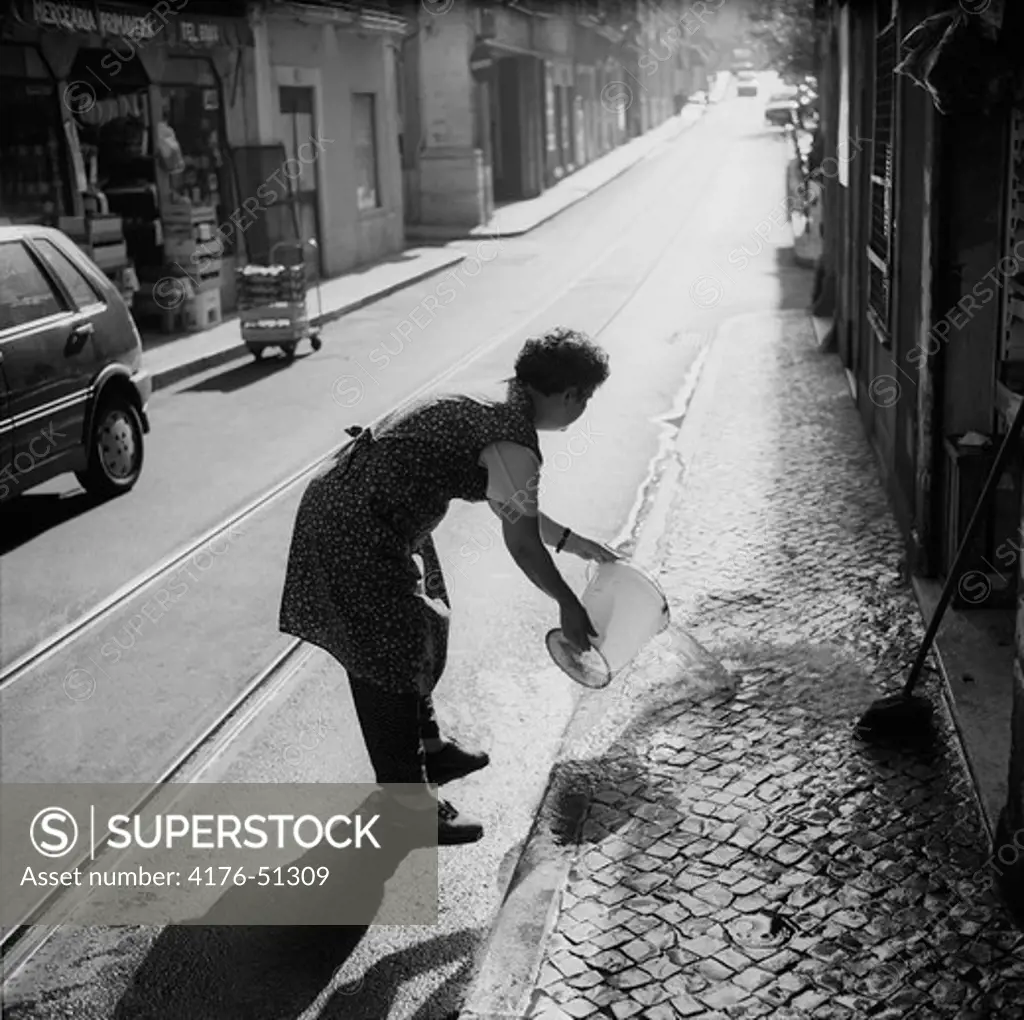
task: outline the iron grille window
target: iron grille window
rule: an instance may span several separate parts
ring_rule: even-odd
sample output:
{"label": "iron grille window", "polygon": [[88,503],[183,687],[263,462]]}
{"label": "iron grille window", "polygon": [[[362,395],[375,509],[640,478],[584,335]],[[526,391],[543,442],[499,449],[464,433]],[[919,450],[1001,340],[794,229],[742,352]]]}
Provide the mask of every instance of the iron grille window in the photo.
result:
{"label": "iron grille window", "polygon": [[[895,23],[890,23],[876,37],[873,133],[873,155],[870,184],[870,210],[869,241],[867,255],[869,263],[869,311],[874,325],[884,343],[889,343],[891,324],[891,272],[893,249],[893,155],[895,140],[895,80],[893,72],[897,57],[897,33]],[[888,20],[880,9],[879,23],[886,24]]]}

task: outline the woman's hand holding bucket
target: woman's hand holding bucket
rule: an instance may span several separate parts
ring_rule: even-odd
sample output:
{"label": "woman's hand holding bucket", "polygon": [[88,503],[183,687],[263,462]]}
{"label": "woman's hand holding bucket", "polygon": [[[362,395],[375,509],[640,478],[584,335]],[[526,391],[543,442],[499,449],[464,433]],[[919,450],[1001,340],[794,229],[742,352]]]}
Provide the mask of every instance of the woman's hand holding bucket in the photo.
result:
{"label": "woman's hand holding bucket", "polygon": [[[547,639],[549,651],[557,664],[573,679],[584,686],[595,688],[606,687],[613,677],[629,666],[648,642],[669,625],[670,617],[667,599],[655,580],[619,556],[599,561],[576,608],[567,599],[562,608],[562,630],[550,632]],[[586,661],[586,652],[592,652],[591,661]]]}
{"label": "woman's hand holding bucket", "polygon": [[597,637],[597,632],[593,625],[587,612],[580,601],[574,597],[571,601],[567,599],[560,607],[560,621],[561,631],[571,644],[581,651],[587,651],[592,647],[590,637]]}
{"label": "woman's hand holding bucket", "polygon": [[603,543],[572,533],[565,542],[564,551],[579,558],[600,563],[612,562],[621,559],[620,555]]}

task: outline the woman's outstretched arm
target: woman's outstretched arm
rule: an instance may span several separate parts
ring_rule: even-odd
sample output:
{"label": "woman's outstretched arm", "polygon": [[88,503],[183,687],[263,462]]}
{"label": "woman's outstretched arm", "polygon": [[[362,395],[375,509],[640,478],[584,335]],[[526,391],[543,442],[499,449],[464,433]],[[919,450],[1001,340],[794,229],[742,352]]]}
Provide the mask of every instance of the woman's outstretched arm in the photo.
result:
{"label": "woman's outstretched arm", "polygon": [[509,505],[508,515],[525,514],[537,517],[540,539],[543,544],[585,559],[605,562],[619,558],[617,554],[602,544],[571,531],[568,527],[540,512],[537,503],[540,478],[540,464],[532,451],[518,444],[503,442],[485,448],[480,462],[488,470],[488,486],[487,495],[492,504]]}
{"label": "woman's outstretched arm", "polygon": [[490,506],[502,520],[503,536],[506,547],[516,564],[533,584],[559,604],[561,629],[570,642],[578,648],[585,650],[591,647],[590,640],[596,633],[587,613],[576,595],[563,578],[541,539],[537,516],[521,512],[521,506],[510,502],[502,504],[492,500]]}

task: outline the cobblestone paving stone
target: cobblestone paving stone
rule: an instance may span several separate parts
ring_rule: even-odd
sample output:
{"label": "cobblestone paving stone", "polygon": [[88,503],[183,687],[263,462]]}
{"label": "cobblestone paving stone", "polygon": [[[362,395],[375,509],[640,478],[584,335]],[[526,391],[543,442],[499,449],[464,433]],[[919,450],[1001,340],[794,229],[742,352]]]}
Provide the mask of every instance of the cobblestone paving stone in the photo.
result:
{"label": "cobblestone paving stone", "polygon": [[812,350],[809,323],[800,315],[781,313],[733,322],[721,335],[689,414],[697,437],[660,552],[659,576],[673,603],[674,617],[741,678],[735,696],[667,697],[605,755],[590,788],[592,804],[531,1005],[530,1017],[629,1020],[792,1018],[935,1020],[1024,1017],[1024,938],[996,897],[980,816],[947,717],[938,713],[939,740],[918,749],[871,749],[853,738],[852,725],[874,697],[893,691],[921,636],[920,618],[900,570],[901,542],[880,485],[877,470],[838,362]]}

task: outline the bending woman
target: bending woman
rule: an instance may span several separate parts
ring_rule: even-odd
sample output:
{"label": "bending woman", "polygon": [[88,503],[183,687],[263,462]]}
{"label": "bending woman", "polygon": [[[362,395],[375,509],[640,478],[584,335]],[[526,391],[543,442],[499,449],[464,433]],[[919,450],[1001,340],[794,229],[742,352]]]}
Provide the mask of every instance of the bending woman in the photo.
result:
{"label": "bending woman", "polygon": [[[523,345],[503,400],[486,401],[466,396],[433,397],[393,413],[372,429],[350,429],[356,439],[304,493],[295,522],[280,613],[280,630],[323,648],[347,670],[358,719],[378,784],[441,785],[487,766],[487,754],[469,752],[440,736],[431,697],[445,667],[450,602],[432,536],[453,499],[488,503],[501,520],[504,542],[513,559],[530,581],[558,603],[563,633],[582,650],[595,632],[582,604],[560,574],[544,545],[598,562],[617,558],[605,545],[577,535],[539,512],[536,499],[542,461],[537,430],[565,430],[583,414],[590,397],[609,375],[607,355],[578,331],[558,328]],[[481,824],[458,813],[447,801],[421,796],[401,801],[405,808],[437,811],[439,844],[471,843],[483,835]]]}

